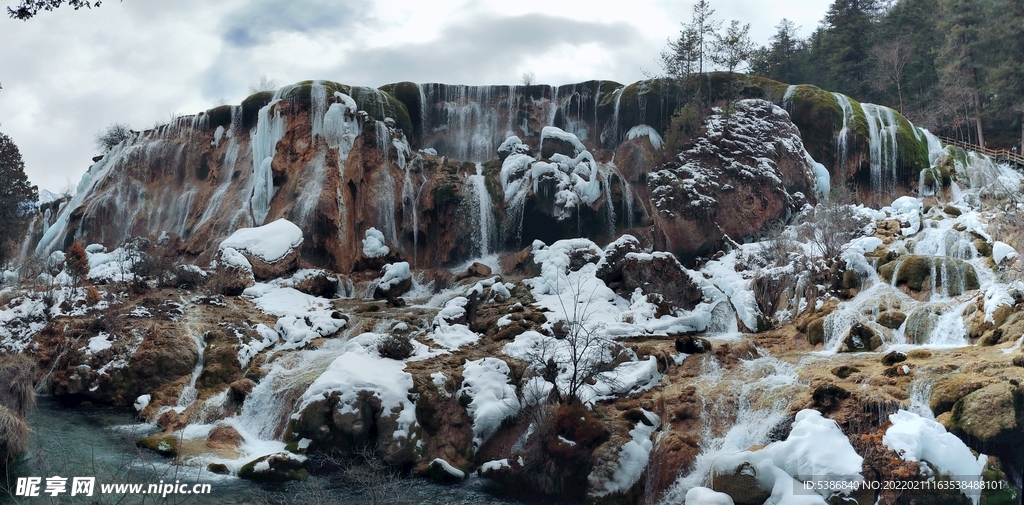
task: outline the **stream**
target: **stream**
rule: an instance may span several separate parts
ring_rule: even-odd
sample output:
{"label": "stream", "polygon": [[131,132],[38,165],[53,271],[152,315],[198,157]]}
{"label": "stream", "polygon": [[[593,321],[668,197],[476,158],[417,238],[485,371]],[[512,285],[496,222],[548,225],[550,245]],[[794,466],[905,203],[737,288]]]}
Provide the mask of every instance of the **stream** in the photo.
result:
{"label": "stream", "polygon": [[[345,484],[341,479],[317,476],[279,486],[260,485],[234,477],[214,474],[203,468],[174,465],[170,460],[136,447],[133,441],[156,430],[152,425],[139,423],[131,413],[107,407],[63,407],[50,397],[40,397],[35,411],[29,414],[29,424],[32,430],[29,449],[21,460],[12,465],[5,482],[0,482],[0,503],[111,504],[140,504],[145,503],[258,504],[317,503],[348,504],[373,503],[370,493]],[[403,478],[384,486],[389,495],[377,500],[390,505],[405,503],[428,504],[479,504],[518,505],[528,503],[498,496],[487,491],[492,487],[489,481],[473,477],[460,484],[448,486],[417,478]],[[169,494],[165,497],[127,492],[123,489],[103,493],[102,485],[140,484],[144,486],[176,482],[190,490],[196,485],[209,484],[209,495]],[[41,477],[39,497],[15,496],[17,479]],[[73,477],[96,477],[93,496],[70,496]],[[53,498],[45,492],[47,477],[67,477],[66,492]]]}

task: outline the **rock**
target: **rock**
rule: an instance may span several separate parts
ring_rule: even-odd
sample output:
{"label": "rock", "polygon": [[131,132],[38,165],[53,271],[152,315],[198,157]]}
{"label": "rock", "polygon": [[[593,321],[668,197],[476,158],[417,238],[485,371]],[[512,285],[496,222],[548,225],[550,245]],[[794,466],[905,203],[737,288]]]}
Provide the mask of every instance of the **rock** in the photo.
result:
{"label": "rock", "polygon": [[[208,287],[214,292],[226,296],[240,296],[244,290],[256,284],[250,261],[244,259],[244,256],[233,249],[228,250],[222,250],[215,269],[208,282]],[[231,255],[236,255],[245,261],[238,261],[238,257],[231,263]]]}
{"label": "rock", "polygon": [[717,492],[724,493],[730,496],[736,505],[760,505],[766,502],[771,496],[771,492],[760,487],[757,481],[757,470],[748,463],[743,463],[730,474],[715,474],[712,478],[712,489]]}
{"label": "rock", "polygon": [[703,292],[693,281],[675,257],[671,253],[656,252],[651,254],[635,253],[626,253],[618,263],[606,267],[606,274],[609,279],[619,279],[618,292],[629,298],[638,287],[646,294],[661,294],[665,303],[686,310],[692,310],[703,297]]}
{"label": "rock", "polygon": [[976,450],[991,450],[996,447],[1016,447],[1024,441],[1024,399],[1019,388],[1006,383],[999,383],[989,385],[968,394],[962,398],[953,406],[951,422],[960,432],[977,441],[973,445]]}
{"label": "rock", "polygon": [[474,278],[486,278],[490,277],[492,273],[492,269],[488,266],[478,262],[474,262],[463,272],[457,275],[454,280],[457,282],[465,279]]}
{"label": "rock", "polygon": [[304,466],[303,461],[296,456],[286,453],[277,453],[258,458],[245,464],[239,469],[238,477],[245,479],[263,483],[279,483],[294,480],[303,480],[308,477],[308,473]]}
{"label": "rock", "polygon": [[242,378],[229,384],[229,397],[236,403],[240,405],[242,404],[248,395],[256,385],[254,381],[248,378]]}
{"label": "rock", "polygon": [[712,350],[712,345],[707,339],[688,335],[684,335],[675,339],[675,348],[678,352],[688,354],[699,354],[709,352]]}
{"label": "rock", "polygon": [[[578,155],[580,151],[577,146],[581,146],[579,140],[573,135],[554,127],[545,127],[542,134],[541,149],[541,158],[547,159],[551,159],[554,154],[561,154],[571,159]],[[547,135],[549,132],[554,134]]]}
{"label": "rock", "polygon": [[220,424],[213,428],[210,432],[205,443],[206,447],[217,450],[230,451],[237,451],[244,439],[239,432],[229,425],[224,424]]}
{"label": "rock", "polygon": [[824,331],[824,317],[811,320],[807,325],[806,332],[808,343],[812,345],[820,345],[824,343],[825,336]]}
{"label": "rock", "polygon": [[643,250],[638,240],[632,235],[625,234],[607,246],[604,251],[604,257],[598,264],[597,277],[609,285],[622,281],[622,263],[628,253],[641,253]]}
{"label": "rock", "polygon": [[499,256],[499,263],[502,272],[511,275],[513,274],[525,277],[534,277],[540,274],[540,266],[533,261],[532,246],[528,246],[514,253],[505,253]]}
{"label": "rock", "polygon": [[260,227],[239,229],[220,244],[220,249],[232,248],[245,256],[251,266],[252,272],[257,280],[269,280],[286,276],[298,269],[300,258],[299,247],[303,241],[303,232],[296,225],[285,219],[279,219]]}
{"label": "rock", "polygon": [[812,394],[812,398],[815,407],[825,412],[833,409],[838,406],[841,401],[850,397],[850,393],[841,387],[833,384],[826,384],[816,387]]}
{"label": "rock", "polygon": [[1015,366],[1020,367],[1024,367],[1024,355],[1016,355],[1012,360],[1012,364]]}
{"label": "rock", "polygon": [[374,290],[374,299],[386,299],[392,304],[398,297],[407,292],[412,288],[412,278],[408,262],[400,262],[383,266],[381,274],[382,276]]}
{"label": "rock", "polygon": [[841,379],[845,379],[853,374],[861,371],[857,368],[852,366],[846,365],[841,365],[830,370],[832,374]]}
{"label": "rock", "polygon": [[135,446],[155,452],[160,455],[166,457],[175,457],[178,453],[178,439],[173,435],[162,433],[146,437],[137,441]]}
{"label": "rock", "polygon": [[221,463],[210,463],[207,467],[208,471],[215,474],[224,475],[229,475],[230,471],[226,465]]}
{"label": "rock", "polygon": [[883,365],[887,366],[891,366],[897,363],[903,362],[907,359],[907,355],[901,352],[897,351],[891,351],[885,355],[882,359]]}
{"label": "rock", "polygon": [[[973,266],[965,261],[949,257],[909,255],[883,265],[879,269],[880,276],[887,282],[892,282],[895,274],[895,283],[906,285],[908,289],[914,291],[931,290],[933,285],[937,288],[941,286],[948,296],[957,296],[967,291],[980,288],[976,271]],[[935,278],[931,279],[934,271]]]}
{"label": "rock", "polygon": [[815,194],[814,167],[806,156],[799,130],[777,106],[763,100],[739,100],[729,120],[731,130],[744,132],[744,141],[739,141],[721,129],[725,122],[719,113],[706,119],[707,134],[696,139],[696,144],[650,172],[647,178],[654,223],[654,245],[656,250],[668,250],[683,257],[711,254],[730,238],[735,240],[754,235],[798,209]]}
{"label": "rock", "polygon": [[976,374],[961,373],[939,379],[933,386],[929,402],[929,406],[936,416],[951,410],[955,403],[965,396],[988,385],[993,383],[994,379]]}
{"label": "rock", "polygon": [[894,311],[887,311],[880,313],[876,321],[881,326],[892,329],[898,329],[904,322],[907,318],[906,314],[902,312],[893,310]]}
{"label": "rock", "polygon": [[881,337],[870,327],[863,323],[858,322],[853,325],[845,334],[843,338],[843,345],[840,351],[847,352],[854,352],[873,351],[882,345]]}

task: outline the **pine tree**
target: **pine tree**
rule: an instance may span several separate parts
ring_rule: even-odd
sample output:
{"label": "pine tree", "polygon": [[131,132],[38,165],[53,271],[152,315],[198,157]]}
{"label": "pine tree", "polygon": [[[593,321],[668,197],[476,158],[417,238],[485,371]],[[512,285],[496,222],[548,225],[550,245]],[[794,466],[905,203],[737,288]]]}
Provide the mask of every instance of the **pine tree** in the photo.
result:
{"label": "pine tree", "polygon": [[1024,27],[1020,24],[1024,16],[1024,0],[1004,0],[993,5],[994,9],[990,16],[991,36],[995,43],[991,44],[988,52],[992,57],[988,79],[986,85],[992,98],[992,107],[1006,115],[1017,115],[1021,123],[1020,136],[1016,142],[1020,153],[1024,153],[1024,57]]}
{"label": "pine tree", "polygon": [[981,67],[982,57],[984,53],[982,33],[985,21],[982,3],[978,0],[939,0],[939,29],[947,34],[946,43],[939,56],[940,76],[947,93],[965,94],[970,102],[962,105],[972,112],[976,129],[976,140],[979,145],[985,146],[982,116],[983,69]]}
{"label": "pine tree", "polygon": [[19,150],[12,140],[7,135],[0,133],[0,182],[0,217],[0,266],[4,265],[12,256],[12,249],[23,237],[26,226],[35,209],[35,203],[38,199],[37,188],[30,184],[24,171],[24,164]]}
{"label": "pine tree", "polygon": [[870,97],[869,73],[871,68],[870,53],[877,21],[882,5],[876,0],[835,0],[827,12],[824,20],[826,28],[822,42],[822,47],[826,55],[824,60],[827,64],[825,85],[828,89],[859,97]]}

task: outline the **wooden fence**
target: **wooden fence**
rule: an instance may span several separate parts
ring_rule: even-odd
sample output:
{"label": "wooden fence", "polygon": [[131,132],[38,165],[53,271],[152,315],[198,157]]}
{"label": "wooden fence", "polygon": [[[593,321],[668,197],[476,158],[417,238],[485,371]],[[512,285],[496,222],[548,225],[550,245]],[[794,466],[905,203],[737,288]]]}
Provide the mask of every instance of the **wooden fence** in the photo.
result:
{"label": "wooden fence", "polygon": [[939,137],[941,141],[946,144],[958,146],[966,150],[973,151],[987,155],[997,160],[995,161],[1015,164],[1020,167],[1024,167],[1024,155],[1021,153],[1015,153],[1007,149],[1002,149],[996,150],[947,137]]}

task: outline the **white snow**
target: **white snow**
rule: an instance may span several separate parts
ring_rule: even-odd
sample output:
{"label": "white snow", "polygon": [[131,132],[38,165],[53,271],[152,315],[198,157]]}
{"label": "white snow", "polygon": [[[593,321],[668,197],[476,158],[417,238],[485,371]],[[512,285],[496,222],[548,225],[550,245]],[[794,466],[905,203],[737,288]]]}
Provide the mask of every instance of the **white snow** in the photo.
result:
{"label": "white snow", "polygon": [[1006,259],[1016,257],[1018,252],[1010,245],[1000,241],[995,241],[992,246],[992,256],[993,260],[997,265],[1002,263]]}
{"label": "white snow", "polygon": [[411,278],[411,272],[409,262],[396,262],[398,263],[388,264],[383,267],[383,275],[377,286],[383,290],[387,290]]}
{"label": "white snow", "polygon": [[[278,317],[274,330],[284,338],[283,349],[300,348],[314,338],[331,336],[346,325],[345,319],[336,319],[332,317],[333,310],[330,300],[305,294],[293,288],[279,287],[279,280],[269,284],[258,283],[243,292],[243,296],[252,297],[255,305],[263,312]],[[245,355],[258,353],[257,346],[249,345],[253,348],[246,351]],[[265,340],[277,341],[268,334],[264,334]],[[240,349],[240,362],[252,357],[244,358]],[[259,345],[260,350],[271,343]]]}
{"label": "white snow", "polygon": [[284,219],[279,219],[266,225],[252,228],[243,228],[236,231],[220,244],[220,249],[232,248],[240,252],[246,252],[268,263],[274,263],[281,260],[295,249],[303,242],[302,230],[293,223]]}
{"label": "white snow", "polygon": [[514,385],[510,384],[509,374],[510,370],[505,362],[496,358],[488,357],[473,361],[467,361],[463,368],[463,383],[458,395],[467,394],[472,400],[466,409],[473,420],[474,450],[478,450],[497,430],[505,419],[512,417],[519,411],[520,405]]}
{"label": "white snow", "polygon": [[[804,481],[812,479],[853,482],[863,482],[861,471],[863,459],[853,448],[848,438],[833,420],[825,418],[817,411],[806,409],[797,414],[790,434],[785,441],[774,442],[758,451],[744,451],[737,454],[721,456],[714,462],[715,474],[729,474],[744,463],[750,463],[756,470],[758,483],[762,488],[772,490],[774,503],[783,503],[775,497],[792,497],[795,490],[794,479]],[[820,497],[800,497],[813,503],[824,503]],[[816,490],[827,498],[831,490]]]}
{"label": "white snow", "polygon": [[111,349],[112,343],[109,339],[108,341],[109,335],[106,333],[101,333],[100,335],[90,338],[88,346],[88,353],[95,354],[107,349]]}
{"label": "white snow", "polygon": [[694,487],[686,493],[684,501],[686,505],[734,505],[734,501],[728,494],[717,492],[705,487]]}
{"label": "white snow", "polygon": [[369,258],[376,258],[385,256],[391,251],[385,244],[384,234],[375,228],[372,227],[366,231],[362,249],[364,255]]}
{"label": "white snow", "polygon": [[134,407],[139,413],[143,410],[148,406],[151,401],[152,396],[149,394],[145,394],[139,396],[134,403]]}
{"label": "white snow", "polygon": [[461,479],[465,478],[466,474],[462,471],[456,468],[449,463],[445,460],[441,458],[436,458],[430,463],[438,465],[447,473],[453,477]]}
{"label": "white snow", "polygon": [[222,247],[220,251],[220,257],[221,261],[228,265],[242,270],[251,272],[252,268],[250,263],[247,258],[237,250],[232,247]]}
{"label": "white snow", "polygon": [[[882,440],[883,444],[895,451],[906,461],[928,461],[940,475],[979,481],[988,458],[983,454],[975,457],[971,450],[956,436],[947,432],[943,426],[934,420],[930,420],[912,412],[901,410],[889,416],[892,426],[887,429]],[[980,498],[980,489],[964,489],[964,493],[977,505]],[[930,477],[925,468],[922,464],[922,473]]]}
{"label": "white snow", "polygon": [[368,392],[380,400],[382,412],[395,415],[398,428],[394,433],[394,438],[407,438],[411,435],[409,430],[416,421],[415,408],[408,396],[413,387],[412,375],[404,371],[405,362],[378,358],[372,355],[361,342],[374,342],[378,336],[374,334],[363,334],[345,344],[344,353],[337,357],[319,377],[313,382],[302,396],[300,412],[313,402],[326,398],[334,393],[339,393],[340,399],[337,409],[340,414],[356,412],[354,405],[361,393]]}
{"label": "white snow", "polygon": [[593,487],[591,493],[597,496],[604,496],[616,492],[625,493],[638,482],[647,466],[653,445],[651,436],[660,425],[660,419],[651,412],[640,409],[647,422],[639,421],[630,433],[632,439],[622,446],[618,454],[617,467],[610,477],[593,472],[588,476],[588,480]]}
{"label": "white snow", "polygon": [[566,132],[563,130],[554,126],[546,126],[542,128],[541,135],[541,144],[547,138],[554,138],[568,143],[573,146],[575,151],[574,155],[577,155],[585,151],[586,149],[575,134]]}
{"label": "white snow", "polygon": [[626,134],[626,139],[631,140],[643,136],[647,136],[655,150],[660,150],[664,141],[655,129],[650,126],[643,124],[632,127]]}

